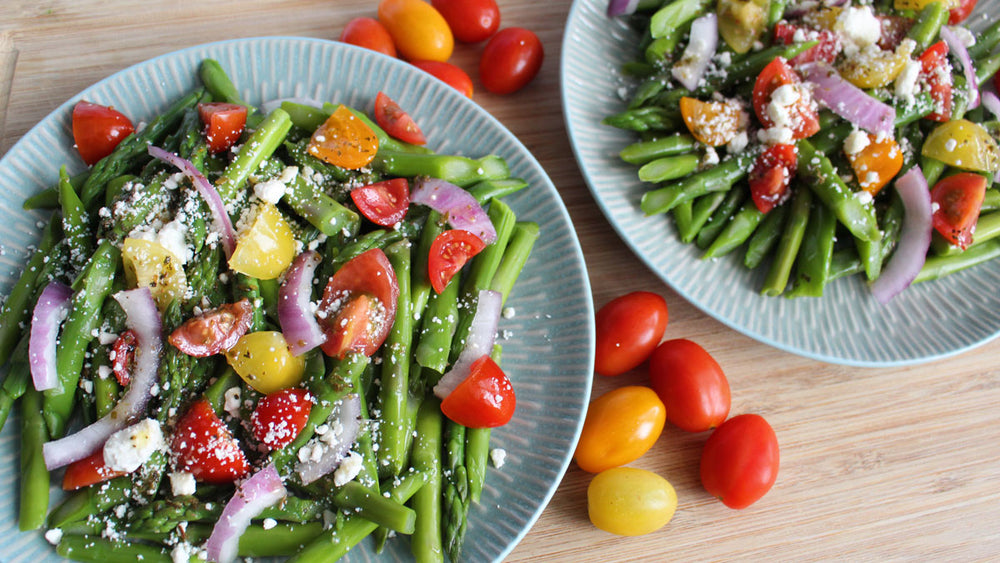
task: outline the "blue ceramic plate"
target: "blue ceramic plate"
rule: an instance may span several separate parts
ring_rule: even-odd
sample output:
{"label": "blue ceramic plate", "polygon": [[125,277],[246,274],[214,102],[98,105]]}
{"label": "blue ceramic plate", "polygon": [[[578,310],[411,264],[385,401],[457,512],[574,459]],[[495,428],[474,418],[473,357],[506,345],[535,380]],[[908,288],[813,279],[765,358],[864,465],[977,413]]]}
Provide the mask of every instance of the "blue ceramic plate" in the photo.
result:
{"label": "blue ceramic plate", "polygon": [[[519,401],[513,421],[493,433],[493,445],[508,451],[507,463],[500,469],[490,468],[481,503],[472,509],[462,558],[469,561],[498,561],[508,554],[533,524],[553,494],[572,457],[590,394],[594,343],[592,299],[583,256],[569,217],[551,181],[529,151],[487,112],[445,84],[400,61],[345,44],[305,38],[273,37],[213,43],[172,53],[126,69],[85,90],[40,122],[0,162],[0,216],[5,217],[0,229],[0,294],[6,295],[27,258],[25,249],[37,240],[43,215],[22,212],[22,200],[57,181],[60,162],[83,168],[71,145],[70,118],[72,105],[79,99],[113,105],[138,122],[158,114],[173,100],[197,85],[196,68],[205,57],[219,60],[250,104],[293,95],[340,102],[370,110],[376,93],[381,89],[411,112],[437,152],[478,156],[494,153],[508,160],[513,175],[527,180],[531,186],[505,200],[522,219],[539,223],[542,235],[507,304],[515,309],[514,317],[501,322],[504,368],[513,380]],[[12,416],[0,438],[0,527],[0,561],[58,561],[52,547],[37,533],[17,532],[18,420]],[[410,558],[407,539],[397,537],[378,559],[405,560]],[[352,562],[376,559],[367,541],[349,555]]]}
{"label": "blue ceramic plate", "polygon": [[[660,278],[701,310],[738,331],[778,348],[826,362],[862,366],[885,366],[915,364],[961,353],[996,337],[1000,330],[1000,260],[943,279],[913,286],[885,306],[878,305],[858,275],[831,283],[823,297],[794,299],[765,297],[759,294],[766,268],[749,271],[742,266],[742,252],[735,252],[722,259],[703,261],[696,246],[680,243],[670,219],[662,215],[645,218],[638,205],[647,186],[638,181],[635,167],[620,160],[617,152],[637,139],[631,134],[600,124],[603,117],[623,110],[635,84],[620,73],[622,63],[636,58],[637,34],[620,19],[609,19],[605,14],[607,0],[575,0],[571,9],[563,38],[561,76],[564,114],[575,155],[592,193],[619,235]],[[981,2],[977,14],[995,13],[997,0]],[[975,14],[969,19],[977,29],[989,22]]]}

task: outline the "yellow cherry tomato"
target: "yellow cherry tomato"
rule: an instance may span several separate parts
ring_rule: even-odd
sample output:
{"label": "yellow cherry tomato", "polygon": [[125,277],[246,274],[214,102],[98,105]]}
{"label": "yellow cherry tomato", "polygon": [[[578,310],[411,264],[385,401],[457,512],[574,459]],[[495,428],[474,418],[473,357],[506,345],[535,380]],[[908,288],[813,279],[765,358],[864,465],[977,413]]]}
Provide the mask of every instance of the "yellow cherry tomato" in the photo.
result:
{"label": "yellow cherry tomato", "polygon": [[344,105],[339,105],[331,115],[313,134],[307,146],[308,153],[328,163],[347,169],[359,169],[370,163],[378,151],[379,141],[372,129]]}
{"label": "yellow cherry tomato", "polygon": [[165,247],[157,242],[141,239],[127,238],[123,241],[122,258],[128,287],[149,287],[158,308],[162,311],[176,298],[182,297],[186,289],[186,277],[181,260]]}
{"label": "yellow cherry tomato", "polygon": [[652,388],[641,386],[625,386],[609,391],[590,404],[575,455],[576,462],[583,470],[594,473],[626,464],[639,458],[654,444],[661,433],[666,419],[666,408]]}
{"label": "yellow cherry tomato", "polygon": [[901,170],[904,158],[903,153],[896,141],[889,137],[879,140],[875,134],[867,133],[868,144],[858,152],[846,154],[861,188],[873,195],[877,194]]}
{"label": "yellow cherry tomato", "polygon": [[260,393],[269,394],[279,390],[296,386],[301,382],[305,366],[304,356],[296,356],[292,354],[282,333],[275,331],[260,331],[246,334],[231,348],[226,353],[227,362],[248,385]]}
{"label": "yellow cherry tomato", "polygon": [[711,146],[720,146],[729,142],[739,133],[741,126],[741,110],[737,104],[717,101],[705,102],[689,97],[682,97],[679,104],[682,117],[687,127],[691,133],[698,141]]}
{"label": "yellow cherry tomato", "polygon": [[591,522],[598,528],[617,535],[632,536],[647,534],[664,526],[673,518],[677,505],[677,497],[673,486],[665,479],[655,473],[642,469],[627,467],[618,467],[603,472],[595,476],[588,487],[588,511]]}
{"label": "yellow cherry tomato", "polygon": [[451,30],[443,16],[429,3],[422,0],[382,0],[378,7],[378,19],[389,32],[400,56],[411,61],[426,60],[447,61],[453,52],[454,40]]}
{"label": "yellow cherry tomato", "polygon": [[867,89],[883,87],[891,84],[902,71],[909,59],[910,51],[909,47],[902,47],[894,51],[881,50],[877,45],[870,45],[854,56],[847,58],[844,63],[838,66],[838,70],[843,78],[860,88]]}
{"label": "yellow cherry tomato", "polygon": [[230,268],[237,272],[259,279],[273,279],[278,277],[291,263],[295,256],[295,241],[293,233],[279,210],[272,204],[262,203],[258,209],[251,226],[239,235],[235,249],[229,261]]}
{"label": "yellow cherry tomato", "polygon": [[718,27],[719,34],[734,51],[741,54],[748,52],[753,45],[761,36],[767,26],[767,13],[769,4],[769,0],[720,0],[717,5]]}
{"label": "yellow cherry tomato", "polygon": [[976,123],[963,119],[957,119],[943,123],[935,128],[927,137],[922,148],[922,155],[942,161],[949,165],[965,170],[983,172],[996,172],[1000,167],[1000,146],[983,127]]}

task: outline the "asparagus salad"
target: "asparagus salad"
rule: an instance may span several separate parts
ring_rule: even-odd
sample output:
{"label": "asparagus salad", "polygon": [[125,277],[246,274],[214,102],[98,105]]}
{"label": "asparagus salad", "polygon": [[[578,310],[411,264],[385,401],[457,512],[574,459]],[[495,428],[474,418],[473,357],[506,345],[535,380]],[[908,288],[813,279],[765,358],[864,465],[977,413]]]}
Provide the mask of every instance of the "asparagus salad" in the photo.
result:
{"label": "asparagus salad", "polygon": [[[58,184],[26,201],[25,208],[54,210],[36,250],[4,304],[0,321],[0,360],[9,370],[0,388],[0,426],[16,401],[22,413],[19,528],[40,529],[63,557],[84,561],[231,561],[240,556],[279,556],[302,562],[335,560],[370,535],[377,550],[394,534],[407,534],[415,557],[458,559],[470,504],[479,501],[490,453],[490,429],[510,421],[516,404],[513,386],[501,368],[496,333],[506,299],[538,236],[538,225],[518,220],[501,197],[526,187],[501,158],[439,155],[427,148],[421,129],[401,107],[380,91],[374,99],[374,121],[359,108],[291,100],[248,106],[217,61],[204,60],[199,71],[202,85],[141,127],[113,108],[81,100],[73,109],[73,136],[88,170],[72,178],[63,166]],[[50,479],[61,476],[65,499],[48,512]]]}
{"label": "asparagus salad", "polygon": [[998,142],[1000,103],[988,85],[1000,66],[1000,21],[975,35],[960,24],[972,13],[976,0],[935,1],[917,0],[799,2],[780,0],[610,0],[608,17],[625,17],[643,33],[638,57],[623,70],[638,80],[624,111],[603,120],[608,125],[637,132],[641,139],[621,151],[622,160],[638,166],[638,179],[651,185],[640,203],[645,215],[671,214],[681,241],[697,244],[708,260],[741,251],[746,268],[767,268],[761,290],[765,295],[822,296],[825,284],[845,275],[864,275],[875,298],[883,305],[912,283],[934,279],[1000,256],[1000,192],[993,185],[1000,167]]}

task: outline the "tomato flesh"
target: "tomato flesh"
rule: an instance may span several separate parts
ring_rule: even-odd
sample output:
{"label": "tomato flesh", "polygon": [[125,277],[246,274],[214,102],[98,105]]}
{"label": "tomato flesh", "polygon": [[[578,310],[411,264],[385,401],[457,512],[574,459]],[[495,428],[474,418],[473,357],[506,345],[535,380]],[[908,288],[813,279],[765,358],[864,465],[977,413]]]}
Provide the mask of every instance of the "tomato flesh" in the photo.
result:
{"label": "tomato flesh", "polygon": [[763,69],[756,79],[752,94],[752,100],[755,113],[763,127],[770,128],[776,125],[768,110],[775,91],[784,86],[794,86],[798,95],[797,100],[784,107],[788,114],[793,139],[800,139],[807,138],[818,132],[820,127],[819,123],[818,112],[807,91],[800,87],[799,79],[785,59],[777,57]]}
{"label": "tomato flesh", "polygon": [[797,150],[794,145],[786,144],[777,144],[769,147],[759,155],[750,173],[749,184],[752,198],[756,206],[761,213],[767,213],[772,209],[787,200],[790,195],[789,189],[791,180],[797,167]]}
{"label": "tomato flesh", "polygon": [[250,327],[253,314],[253,306],[246,297],[234,303],[222,305],[213,310],[207,311],[189,319],[171,333],[167,341],[187,355],[195,357],[208,357],[225,351],[234,346]]}
{"label": "tomato flesh", "polygon": [[175,467],[180,471],[190,472],[196,480],[208,483],[219,484],[231,483],[247,474],[249,470],[248,461],[231,433],[206,400],[199,400],[193,404],[178,422],[171,443],[171,450]]}
{"label": "tomato flesh", "polygon": [[[358,352],[370,357],[382,345],[395,320],[399,290],[398,281],[389,259],[381,249],[376,248],[366,251],[344,264],[331,278],[327,284],[319,307],[320,315],[319,321],[327,335],[327,340],[321,347],[327,355],[342,358],[349,352]],[[367,296],[375,300],[374,306],[363,307],[364,312],[356,321],[365,329],[358,332],[359,336],[347,338],[342,322],[338,322],[340,310],[361,296]]]}
{"label": "tomato flesh", "polygon": [[405,142],[418,145],[426,144],[426,139],[419,127],[409,114],[387,95],[380,91],[376,96],[374,114],[378,125],[393,137]]}
{"label": "tomato flesh", "polygon": [[950,120],[953,107],[952,100],[952,78],[947,59],[949,49],[947,44],[942,40],[928,47],[920,56],[918,60],[921,65],[921,77],[929,84],[931,98],[935,105],[935,111],[925,117],[927,119],[939,122],[946,122]]}
{"label": "tomato flesh", "polygon": [[432,0],[431,4],[440,12],[448,24],[455,38],[459,41],[466,43],[475,43],[485,40],[496,32],[500,24],[500,12],[495,0]]}
{"label": "tomato flesh", "polygon": [[499,31],[487,43],[480,57],[480,80],[488,92],[496,94],[510,94],[521,89],[534,79],[541,67],[544,57],[543,45],[535,33],[521,27],[510,27]]}
{"label": "tomato flesh", "polygon": [[412,65],[428,73],[457,90],[467,97],[471,98],[473,94],[473,82],[467,73],[459,67],[446,61],[417,60],[411,62]]}
{"label": "tomato flesh", "polygon": [[128,472],[112,470],[106,465],[102,448],[94,453],[67,466],[62,483],[63,490],[70,491],[106,481],[116,477],[128,474]]}
{"label": "tomato flesh", "polygon": [[934,209],[932,220],[934,228],[950,243],[964,250],[973,242],[973,236],[987,187],[986,178],[979,174],[968,172],[963,172],[941,179],[932,189],[931,196]]}
{"label": "tomato flesh", "polygon": [[352,199],[360,212],[369,220],[381,226],[390,227],[398,223],[406,214],[410,203],[408,179],[404,178],[396,178],[383,181],[353,189],[350,194]]}
{"label": "tomato flesh", "polygon": [[637,459],[650,449],[662,432],[666,420],[665,405],[650,387],[632,385],[616,388],[602,395],[590,404],[575,454],[575,459],[580,468],[591,473],[598,473],[611,468],[627,464]]}
{"label": "tomato flesh", "polygon": [[349,21],[339,37],[339,41],[376,51],[396,58],[397,52],[393,40],[387,29],[376,19],[369,17],[358,17]]}
{"label": "tomato flesh", "polygon": [[703,486],[708,493],[718,498],[727,506],[734,509],[746,508],[760,499],[771,489],[777,478],[780,461],[778,440],[773,429],[762,416],[754,414],[742,414],[727,420],[714,431],[705,443],[700,464],[700,474]]}
{"label": "tomato flesh", "polygon": [[435,238],[430,248],[428,259],[428,273],[432,287],[438,294],[442,293],[458,271],[473,257],[479,253],[485,247],[485,243],[476,235],[468,231],[457,229],[451,229],[443,232]]}
{"label": "tomato flesh", "polygon": [[217,153],[227,150],[235,144],[245,129],[247,114],[247,107],[236,104],[221,102],[198,103],[198,108],[200,119],[205,125],[205,135],[209,152]]}
{"label": "tomato flesh", "polygon": [[313,399],[309,392],[303,389],[285,389],[269,394],[260,400],[251,416],[251,421],[255,438],[272,449],[279,449],[294,441],[306,424],[313,404]]}
{"label": "tomato flesh", "polygon": [[979,0],[959,0],[957,5],[949,10],[949,14],[948,25],[956,25],[968,18],[968,17],[974,10]]}
{"label": "tomato flesh", "polygon": [[687,432],[703,432],[717,427],[724,422],[729,413],[731,404],[731,393],[727,378],[719,364],[703,347],[688,339],[673,339],[661,343],[651,356],[649,369],[651,386],[665,405],[667,421]]}
{"label": "tomato flesh", "polygon": [[660,342],[667,326],[669,318],[667,303],[659,294],[643,291],[636,291],[618,297],[610,301],[600,308],[595,316],[596,347],[595,352],[595,372],[605,376],[616,376],[636,368],[646,360]]}
{"label": "tomato flesh", "polygon": [[100,105],[85,101],[80,101],[74,107],[72,114],[72,129],[75,145],[83,161],[88,165],[95,164],[107,155],[111,154],[120,142],[134,132],[134,127],[130,119],[120,112],[110,107]]}
{"label": "tomato flesh", "polygon": [[516,408],[516,397],[511,383],[504,372],[488,355],[484,355],[470,366],[470,374],[441,403],[442,413],[451,420],[470,428],[492,428],[504,425],[511,420]]}
{"label": "tomato flesh", "polygon": [[[812,38],[813,34],[819,43],[789,60],[788,64],[794,67],[811,62],[822,61],[833,64],[841,50],[839,38],[837,34],[829,30],[809,30],[805,30]],[[774,34],[775,40],[786,45],[792,44],[797,30],[804,29],[799,26],[782,21],[777,23],[774,28]]]}
{"label": "tomato flesh", "polygon": [[134,363],[134,353],[137,343],[137,334],[131,329],[120,334],[113,344],[112,350],[113,356],[111,360],[112,371],[120,385],[124,387],[129,384]]}

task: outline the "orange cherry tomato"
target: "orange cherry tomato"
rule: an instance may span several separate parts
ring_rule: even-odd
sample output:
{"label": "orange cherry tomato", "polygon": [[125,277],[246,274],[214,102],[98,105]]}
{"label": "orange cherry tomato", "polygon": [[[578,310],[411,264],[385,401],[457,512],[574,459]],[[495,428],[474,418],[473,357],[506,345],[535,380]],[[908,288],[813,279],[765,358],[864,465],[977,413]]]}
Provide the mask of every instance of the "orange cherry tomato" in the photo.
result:
{"label": "orange cherry tomato", "polygon": [[595,317],[596,346],[595,355],[595,372],[605,376],[616,376],[638,367],[648,358],[663,337],[669,318],[667,303],[660,295],[650,292],[636,291],[618,297],[610,301],[600,308]]}
{"label": "orange cherry tomato", "polygon": [[313,134],[307,146],[307,151],[312,155],[328,163],[348,169],[359,169],[370,163],[378,151],[379,142],[375,133],[346,106],[340,105],[322,125]]}
{"label": "orange cherry tomato", "polygon": [[875,134],[867,134],[869,141],[864,148],[854,154],[847,154],[847,158],[862,189],[873,195],[877,194],[884,186],[898,174],[902,167],[904,158],[903,153],[896,141],[889,137],[879,140]]}
{"label": "orange cherry tomato", "polygon": [[590,404],[575,454],[575,460],[584,471],[596,473],[632,462],[649,450],[661,434],[666,419],[665,405],[651,388],[642,386],[625,386],[609,391]]}
{"label": "orange cherry tomato", "polygon": [[430,4],[422,0],[382,0],[378,7],[378,18],[388,31],[401,57],[410,60],[430,60],[445,61],[450,58],[454,47],[454,37],[444,17]]}
{"label": "orange cherry tomato", "polygon": [[473,94],[473,84],[471,79],[467,73],[459,67],[451,63],[439,61],[419,60],[411,63],[418,68],[427,72],[462,93],[467,97],[471,98]]}
{"label": "orange cherry tomato", "polygon": [[697,140],[711,146],[719,146],[724,145],[730,141],[740,132],[740,109],[736,104],[716,101],[705,102],[689,97],[682,97],[679,104],[682,117],[688,129]]}
{"label": "orange cherry tomato", "polygon": [[382,53],[392,57],[397,57],[397,51],[392,38],[385,26],[376,19],[369,17],[357,17],[348,22],[338,39],[342,42],[362,47]]}

